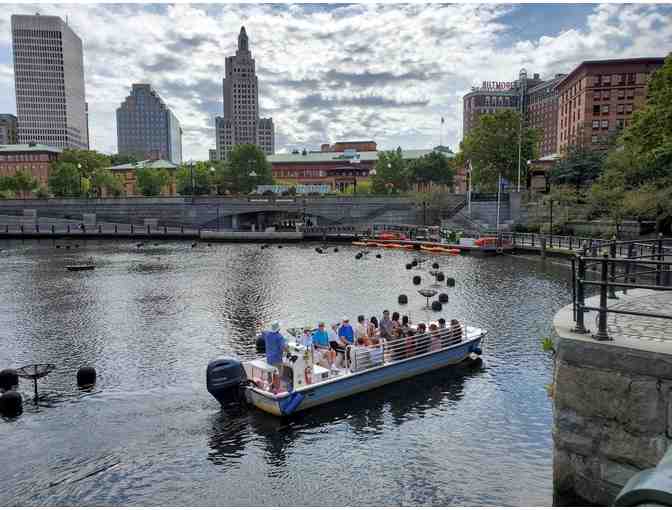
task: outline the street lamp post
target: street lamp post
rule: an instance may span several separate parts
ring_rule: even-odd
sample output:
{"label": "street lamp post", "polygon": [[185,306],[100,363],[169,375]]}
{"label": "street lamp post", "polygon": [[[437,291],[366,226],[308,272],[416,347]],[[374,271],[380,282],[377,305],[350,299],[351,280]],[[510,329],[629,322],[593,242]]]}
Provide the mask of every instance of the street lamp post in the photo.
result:
{"label": "street lamp post", "polygon": [[193,200],[193,196],[195,193],[195,188],[194,175],[193,166],[194,168],[193,160],[190,160],[190,172],[191,188],[191,192],[192,198]]}
{"label": "street lamp post", "polygon": [[81,163],[78,163],[77,166],[78,170],[79,190],[79,196],[81,199],[82,191],[82,179],[81,170],[82,166]]}

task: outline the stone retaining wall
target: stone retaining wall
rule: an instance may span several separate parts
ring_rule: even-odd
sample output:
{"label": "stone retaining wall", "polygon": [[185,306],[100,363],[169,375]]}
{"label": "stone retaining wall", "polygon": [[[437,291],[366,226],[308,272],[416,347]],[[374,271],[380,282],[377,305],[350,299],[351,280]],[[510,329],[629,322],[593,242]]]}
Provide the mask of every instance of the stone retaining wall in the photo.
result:
{"label": "stone retaining wall", "polygon": [[[672,344],[663,336],[658,340],[637,338],[633,332],[626,337],[615,333],[613,342],[596,342],[588,335],[578,335],[571,332],[571,305],[557,314],[555,321],[556,332],[562,337],[557,343],[553,388],[554,408],[554,490],[557,504],[578,497],[592,504],[611,505],[618,493],[629,479],[639,471],[655,466],[664,455],[672,436]],[[646,301],[648,296],[660,297],[645,291],[634,291],[636,295],[626,297],[631,310],[639,300]],[[585,320],[589,327],[593,325],[594,312]],[[626,298],[621,294],[620,306],[625,308]],[[664,308],[658,313],[671,313]],[[633,318],[633,325],[641,319]]]}

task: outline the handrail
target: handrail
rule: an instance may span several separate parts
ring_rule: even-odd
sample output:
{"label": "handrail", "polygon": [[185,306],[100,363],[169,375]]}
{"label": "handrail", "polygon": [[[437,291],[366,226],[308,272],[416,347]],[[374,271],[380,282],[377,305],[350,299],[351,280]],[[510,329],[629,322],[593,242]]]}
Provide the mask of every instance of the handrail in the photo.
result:
{"label": "handrail", "polygon": [[[388,363],[404,360],[456,344],[466,338],[466,327],[460,322],[459,336],[456,335],[457,331],[450,327],[442,328],[434,331],[388,340],[380,338],[379,348],[371,347],[353,350],[355,359],[354,365],[357,371],[376,366],[382,363]],[[371,354],[376,355],[378,350],[382,351],[380,359],[371,359]],[[354,346],[349,346],[352,353]]]}
{"label": "handrail", "polygon": [[[574,332],[585,334],[590,332],[585,326],[584,317],[585,311],[596,311],[598,315],[598,330],[593,338],[600,341],[611,340],[607,328],[607,317],[610,313],[672,320],[672,316],[638,311],[612,308],[607,306],[607,299],[616,299],[615,290],[622,289],[625,295],[629,289],[646,289],[660,291],[672,291],[672,262],[664,259],[666,251],[662,249],[665,239],[660,236],[652,242],[650,257],[646,257],[642,252],[642,240],[629,241],[625,243],[613,241],[609,244],[608,249],[601,257],[587,255],[586,249],[572,261],[572,276],[573,286],[576,290],[573,294],[573,307],[576,326]],[[585,306],[585,292],[588,285],[599,287],[599,306]],[[599,279],[587,279],[586,272],[593,267],[598,268],[600,275]],[[627,257],[617,257],[617,246],[627,246]],[[642,275],[655,275],[655,284],[641,281]],[[636,270],[638,266],[647,270],[632,271],[633,265]],[[638,248],[641,255],[633,255]],[[654,265],[656,269],[647,269]],[[622,272],[616,270],[623,267]],[[639,275],[640,283],[636,282]],[[622,279],[622,283],[616,281]]]}

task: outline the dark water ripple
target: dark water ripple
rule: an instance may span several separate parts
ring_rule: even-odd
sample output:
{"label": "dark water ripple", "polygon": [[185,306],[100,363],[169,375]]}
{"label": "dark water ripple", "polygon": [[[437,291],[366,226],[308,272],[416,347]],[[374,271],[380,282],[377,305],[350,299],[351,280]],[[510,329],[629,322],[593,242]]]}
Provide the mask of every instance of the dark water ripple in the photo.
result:
{"label": "dark water ripple", "polygon": [[[36,362],[54,362],[58,368],[40,383],[41,405],[31,403],[31,386],[20,385],[26,401],[22,417],[0,421],[0,454],[5,468],[0,481],[0,505],[313,505],[551,505],[551,406],[543,386],[551,380],[551,360],[539,348],[539,338],[550,334],[552,314],[571,299],[564,268],[511,258],[433,257],[457,283],[442,314],[427,311],[410,278],[420,274],[424,286],[433,283],[426,271],[404,270],[412,254],[386,250],[355,261],[355,248],[342,247],[338,254],[319,255],[310,244],[260,250],[258,245],[197,245],[169,242],[137,248],[134,243],[88,241],[67,250],[50,241],[0,242],[0,368]],[[209,358],[231,351],[246,359],[256,356],[254,338],[264,325],[279,317],[286,326],[335,320],[344,315],[380,315],[383,307],[408,313],[414,321],[459,317],[490,330],[483,366],[425,375],[283,421],[253,410],[221,409],[205,390],[204,369]],[[74,384],[76,369],[86,363],[98,369],[98,383],[94,391],[80,391]],[[65,264],[95,260],[95,272],[67,273]],[[395,301],[399,293],[409,294],[410,304],[401,308]]]}

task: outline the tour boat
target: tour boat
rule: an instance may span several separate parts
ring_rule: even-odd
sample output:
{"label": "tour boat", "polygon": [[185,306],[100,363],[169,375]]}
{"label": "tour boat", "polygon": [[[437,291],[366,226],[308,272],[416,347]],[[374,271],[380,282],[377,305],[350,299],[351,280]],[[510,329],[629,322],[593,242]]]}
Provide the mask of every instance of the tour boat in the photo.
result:
{"label": "tour boat", "polygon": [[387,341],[381,339],[377,347],[360,347],[348,346],[339,368],[331,368],[319,351],[311,347],[305,347],[295,338],[288,341],[283,364],[284,381],[277,388],[272,385],[273,375],[279,373],[276,368],[267,364],[265,357],[248,361],[241,361],[232,357],[224,357],[213,360],[208,364],[206,379],[208,391],[223,405],[243,401],[261,410],[277,416],[285,416],[343,398],[428,372],[479,359],[486,330],[461,324],[459,328],[445,328],[409,337]]}

